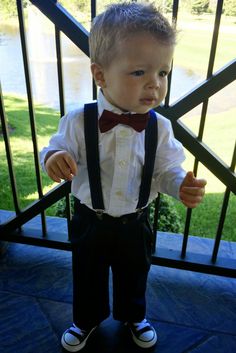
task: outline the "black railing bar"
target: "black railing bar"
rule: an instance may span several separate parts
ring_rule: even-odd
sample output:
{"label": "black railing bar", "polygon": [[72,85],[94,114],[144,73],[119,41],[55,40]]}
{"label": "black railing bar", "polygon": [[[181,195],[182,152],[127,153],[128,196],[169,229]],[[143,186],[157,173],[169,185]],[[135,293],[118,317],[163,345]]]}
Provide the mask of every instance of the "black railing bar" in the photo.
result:
{"label": "black railing bar", "polygon": [[89,57],[88,35],[88,31],[61,5],[59,3],[52,0],[30,0],[32,4],[38,7],[41,12],[48,17],[57,28],[61,31],[78,47]]}
{"label": "black railing bar", "polygon": [[[214,246],[212,254],[212,263],[216,262],[223,230],[227,210],[229,201],[230,193],[230,192],[229,188],[226,188],[223,201],[220,215],[217,229],[216,234]],[[215,20],[213,36],[211,49],[208,67],[207,78],[208,78],[212,75],[215,59],[216,50],[217,46],[219,31],[221,16],[222,14],[223,2],[222,0],[218,0],[217,4]],[[203,132],[202,130],[202,134],[203,136]],[[232,167],[231,170],[233,170]],[[208,104],[208,99],[207,102]]]}
{"label": "black railing bar", "polygon": [[164,107],[163,104],[156,108],[157,111],[168,118],[173,121],[178,119],[191,110],[197,106],[205,100],[219,91],[232,82],[236,79],[236,59],[234,59],[225,66],[216,72],[212,76],[193,88],[190,92],[185,95],[168,107]]}
{"label": "black railing bar", "polygon": [[[226,188],[226,189],[222,206],[219,222],[217,229],[215,241],[212,256],[212,262],[215,263],[217,259],[218,252],[221,239],[227,210],[230,196],[230,192],[229,188]],[[234,150],[231,164],[230,168],[233,172],[235,170],[236,160],[236,141],[235,143]]]}
{"label": "black railing bar", "polygon": [[211,258],[212,263],[215,263],[217,261],[217,257],[220,243],[222,237],[222,233],[225,221],[226,213],[227,211],[230,194],[230,191],[227,187],[226,189],[222,205],[220,216],[217,229],[214,246],[212,254],[212,260]]}
{"label": "black railing bar", "polygon": [[70,198],[70,194],[66,194],[66,198],[65,196],[66,202],[66,213],[67,223],[68,237],[68,241],[70,241],[71,237],[71,209]]}
{"label": "black railing bar", "polygon": [[[174,57],[171,64],[171,70],[168,76],[168,87],[167,94],[165,98],[165,103],[164,103],[167,108],[169,105],[171,89],[172,79],[173,67]],[[172,12],[172,25],[175,30],[177,25],[177,20],[179,4],[179,0],[175,0],[173,1]]]}
{"label": "black railing bar", "polygon": [[155,200],[154,206],[154,210],[153,227],[152,225],[154,238],[153,245],[153,250],[157,249],[156,248],[157,240],[157,233],[158,227],[159,215],[160,203],[161,195],[159,192]]}
{"label": "black railing bar", "polygon": [[1,81],[0,83],[0,111],[1,125],[4,142],[8,166],[11,188],[12,190],[13,202],[16,214],[20,214],[20,209],[18,196],[17,187],[14,169],[13,166],[13,161],[10,142],[9,135],[8,126],[5,112],[1,86]]}
{"label": "black railing bar", "polygon": [[70,181],[65,181],[67,182],[63,182],[51,190],[47,193],[40,199],[32,203],[19,214],[13,217],[5,223],[0,224],[0,231],[7,232],[11,232],[18,228],[33,218],[52,205],[62,198],[67,194],[70,193]]}
{"label": "black railing bar", "polygon": [[[91,0],[91,23],[92,21],[96,15],[96,0]],[[97,87],[93,78],[92,79],[92,95],[94,100],[97,99]]]}
{"label": "black railing bar", "polygon": [[[185,258],[186,255],[187,245],[191,220],[193,209],[187,208],[186,215],[185,226],[184,230],[182,247],[181,254],[181,258]],[[198,166],[199,161],[198,160],[196,157],[194,160],[193,172],[194,176],[197,176]]]}
{"label": "black railing bar", "polygon": [[65,115],[65,106],[64,93],[63,68],[62,61],[61,42],[61,34],[58,28],[55,25],[55,41],[56,47],[57,65],[58,81],[59,97],[60,111],[60,115],[61,117]]}
{"label": "black railing bar", "polygon": [[[205,78],[209,79],[212,76],[215,59],[216,52],[218,39],[220,24],[221,17],[222,13],[223,1],[219,0],[217,4],[213,34],[210,53],[208,66],[207,77]],[[208,99],[205,99],[203,102],[200,122],[198,134],[198,140],[202,141],[205,125],[208,106]],[[194,171],[195,175],[197,175],[198,163],[199,162],[195,161],[194,166]]]}
{"label": "black railing bar", "polygon": [[97,87],[94,80],[92,78],[92,89],[93,93],[92,94],[93,100],[96,100],[97,98]]}
{"label": "black railing bar", "polygon": [[[193,210],[187,207],[185,224],[183,241],[182,248],[181,257],[185,259],[187,246],[189,232]],[[207,108],[208,104],[208,100],[207,100],[203,102],[200,123],[198,134],[198,138],[197,136],[198,141],[202,141],[203,133],[205,124]],[[193,170],[194,176],[197,176],[199,162],[195,155]]]}
{"label": "black railing bar", "polygon": [[96,7],[97,3],[96,5],[96,0],[91,0],[91,20],[93,20],[93,19],[96,15]]}
{"label": "black railing bar", "polygon": [[43,247],[62,250],[71,250],[71,243],[68,242],[66,238],[66,234],[58,232],[53,232],[49,230],[46,238],[42,237],[42,233],[39,229],[31,228],[26,225],[23,228],[21,232],[19,233],[15,231],[11,233],[1,232],[0,239],[7,242],[11,242],[23,244]]}
{"label": "black railing bar", "polygon": [[207,112],[208,106],[208,99],[206,99],[203,103],[202,105],[201,116],[199,127],[198,135],[198,139],[201,141],[202,141],[205,125]]}
{"label": "black railing bar", "polygon": [[[23,11],[22,0],[17,0],[16,4],[17,4],[18,17],[19,23],[21,43],[23,59],[25,78],[27,94],[29,115],[30,120],[31,134],[33,146],[34,160],[36,175],[37,191],[40,199],[43,195],[39,161],[38,149],[36,132],[35,115],[34,113],[33,102],[31,84],[31,80],[29,66],[28,53],[25,32],[24,18]],[[45,236],[46,234],[46,218],[44,212],[42,212],[41,217],[42,231]]]}
{"label": "black railing bar", "polygon": [[[189,232],[193,210],[189,208],[187,208],[186,212],[186,216],[185,223],[183,240],[181,254],[181,258],[185,258],[186,254]],[[198,141],[202,141],[202,136],[204,129],[205,122],[206,112],[208,101],[205,101],[205,104],[203,104],[201,117],[198,135]],[[195,155],[193,170],[194,176],[197,176],[198,166],[199,161],[198,160]]]}
{"label": "black railing bar", "polygon": [[[208,79],[212,76],[215,59],[216,52],[218,40],[220,24],[222,12],[223,2],[222,0],[218,0],[217,5],[215,19],[213,33],[210,53],[208,65],[207,75],[206,79]],[[203,101],[200,124],[199,128],[198,139],[202,140],[203,136],[206,118],[207,111],[208,107],[208,98]]]}
{"label": "black railing bar", "polygon": [[175,28],[176,28],[178,15],[179,5],[179,0],[175,0],[173,1],[172,14],[172,24],[174,27]]}
{"label": "black railing bar", "polygon": [[189,232],[191,221],[192,209],[188,208],[187,207],[186,216],[184,230],[183,237],[181,253],[181,257],[183,260],[186,256],[187,246],[188,242]]}
{"label": "black railing bar", "polygon": [[208,65],[207,78],[208,78],[212,75],[213,71],[217,46],[219,33],[220,24],[223,6],[223,0],[218,0],[217,3],[215,19],[214,26],[213,35],[210,53],[209,61]]}
{"label": "black railing bar", "polygon": [[193,155],[197,157],[202,164],[206,166],[206,168],[210,170],[213,174],[235,194],[236,194],[236,174],[228,167],[226,163],[219,158],[209,147],[202,142],[198,140],[191,130],[188,129],[180,120],[172,122],[174,132],[176,137]]}

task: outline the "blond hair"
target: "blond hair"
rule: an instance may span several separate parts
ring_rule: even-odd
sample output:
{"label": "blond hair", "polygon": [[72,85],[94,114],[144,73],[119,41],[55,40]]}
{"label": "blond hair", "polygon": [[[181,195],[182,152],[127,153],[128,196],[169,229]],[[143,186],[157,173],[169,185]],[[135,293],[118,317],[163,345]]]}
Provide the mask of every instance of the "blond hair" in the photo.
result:
{"label": "blond hair", "polygon": [[173,45],[175,44],[176,34],[174,28],[170,25],[168,21],[157,9],[154,5],[134,2],[123,2],[125,3],[112,4],[102,13],[94,18],[92,25],[89,38],[90,56],[91,62],[93,62],[107,67],[116,53],[117,45],[120,40],[125,40],[129,35],[144,32],[150,33],[153,37],[162,42],[168,44]]}

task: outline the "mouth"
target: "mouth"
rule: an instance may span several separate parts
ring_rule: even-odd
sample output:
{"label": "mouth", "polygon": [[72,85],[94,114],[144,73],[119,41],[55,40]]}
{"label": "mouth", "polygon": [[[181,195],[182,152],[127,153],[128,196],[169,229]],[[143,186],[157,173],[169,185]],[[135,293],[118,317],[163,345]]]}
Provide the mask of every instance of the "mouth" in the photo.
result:
{"label": "mouth", "polygon": [[140,102],[145,105],[150,106],[155,105],[157,101],[157,99],[153,97],[146,97],[141,99],[140,98]]}

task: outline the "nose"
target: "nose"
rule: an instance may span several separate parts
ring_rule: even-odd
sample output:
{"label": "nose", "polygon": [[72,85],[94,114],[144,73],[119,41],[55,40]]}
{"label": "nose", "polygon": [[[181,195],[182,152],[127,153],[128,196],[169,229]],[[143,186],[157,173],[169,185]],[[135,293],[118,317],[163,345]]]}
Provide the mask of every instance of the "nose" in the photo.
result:
{"label": "nose", "polygon": [[148,88],[155,89],[160,87],[160,78],[158,74],[159,73],[155,73],[151,75],[150,75],[147,85]]}

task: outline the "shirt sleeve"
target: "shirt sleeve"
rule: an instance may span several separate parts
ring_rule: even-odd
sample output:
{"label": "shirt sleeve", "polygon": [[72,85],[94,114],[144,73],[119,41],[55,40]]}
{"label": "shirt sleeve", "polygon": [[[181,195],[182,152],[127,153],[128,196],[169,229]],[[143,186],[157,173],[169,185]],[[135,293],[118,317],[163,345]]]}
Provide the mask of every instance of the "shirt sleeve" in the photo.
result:
{"label": "shirt sleeve", "polygon": [[177,199],[179,199],[179,189],[182,182],[186,174],[185,170],[181,166],[185,158],[184,150],[182,145],[174,136],[172,128],[170,121],[162,116],[158,115],[158,144],[153,176],[153,181],[156,186],[158,192],[164,193],[172,196]]}
{"label": "shirt sleeve", "polygon": [[43,170],[45,171],[45,159],[48,153],[52,151],[67,151],[72,157],[75,160],[76,164],[78,160],[79,146],[83,134],[82,133],[81,126],[83,123],[83,112],[78,110],[69,113],[60,119],[60,120],[57,132],[50,138],[48,146],[43,148],[40,154],[40,163]]}

